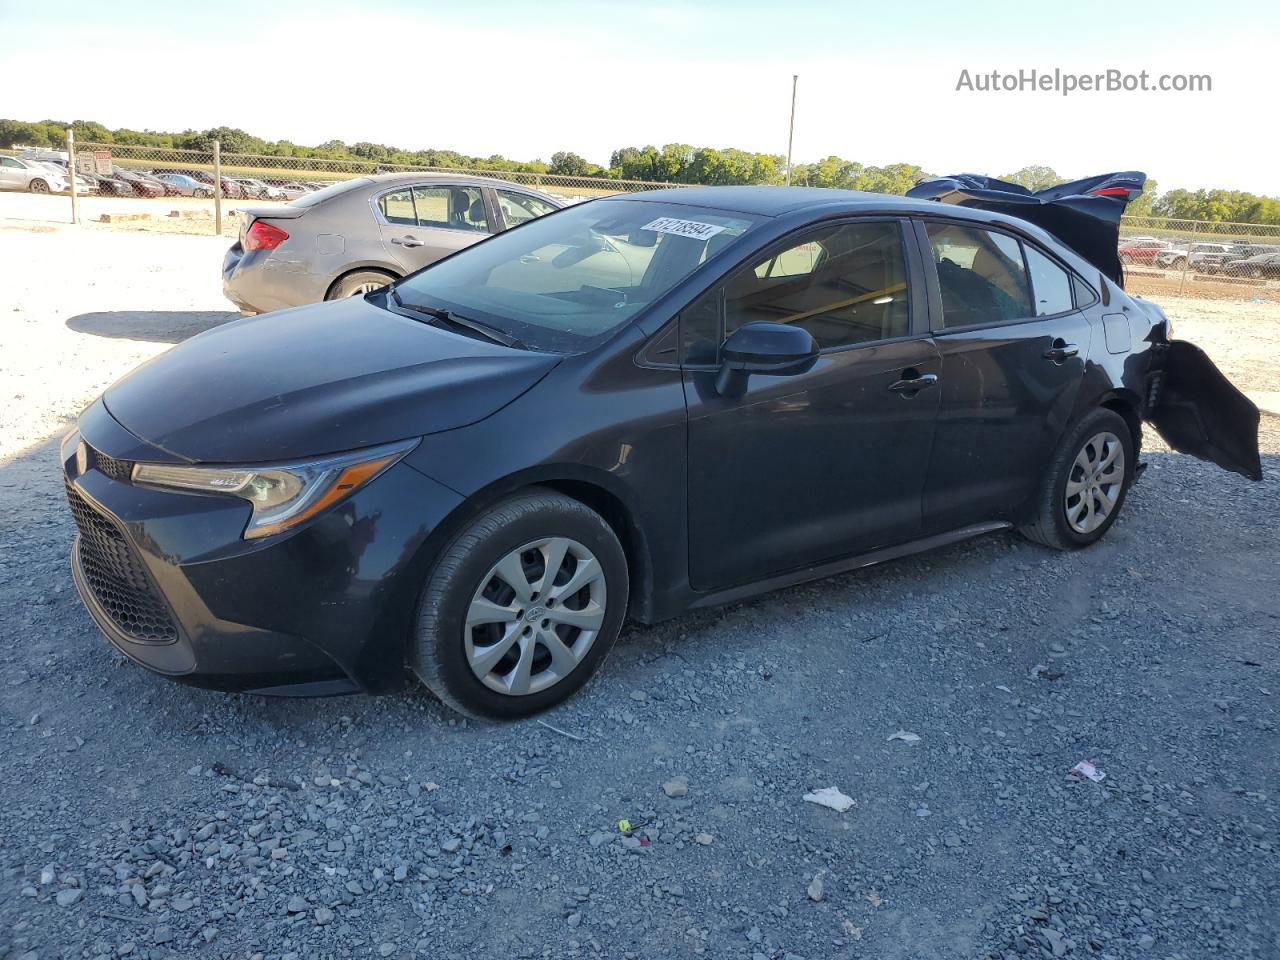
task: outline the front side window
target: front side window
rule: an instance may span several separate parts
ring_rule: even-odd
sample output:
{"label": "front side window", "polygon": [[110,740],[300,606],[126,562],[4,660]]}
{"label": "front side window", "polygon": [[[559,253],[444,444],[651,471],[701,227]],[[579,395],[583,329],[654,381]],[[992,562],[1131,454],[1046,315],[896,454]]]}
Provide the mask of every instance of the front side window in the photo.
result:
{"label": "front side window", "polygon": [[553,212],[558,208],[551,203],[529,195],[497,188],[496,193],[499,207],[504,221],[508,228],[517,226],[527,221]]}
{"label": "front side window", "polygon": [[465,317],[481,320],[519,338],[532,348],[566,353],[589,348],[666,294],[709,259],[734,244],[757,223],[759,218],[735,212],[659,201],[602,199],[580,204],[549,217],[533,219],[518,230],[504,232],[396,283],[396,293],[404,302],[447,309]]}
{"label": "front side window", "polygon": [[1024,244],[1027,265],[1030,276],[1036,316],[1048,316],[1073,310],[1071,278],[1068,272],[1035,248]]}
{"label": "front side window", "polygon": [[724,301],[726,336],[747,322],[764,321],[795,325],[808,330],[822,350],[905,336],[911,329],[901,226],[896,222],[861,221],[826,227],[785,246],[732,277],[725,286]]}
{"label": "front side window", "polygon": [[1009,235],[961,225],[935,222],[926,225],[937,270],[945,327],[952,328],[1005,322],[1033,316],[1029,284],[1018,241]]}

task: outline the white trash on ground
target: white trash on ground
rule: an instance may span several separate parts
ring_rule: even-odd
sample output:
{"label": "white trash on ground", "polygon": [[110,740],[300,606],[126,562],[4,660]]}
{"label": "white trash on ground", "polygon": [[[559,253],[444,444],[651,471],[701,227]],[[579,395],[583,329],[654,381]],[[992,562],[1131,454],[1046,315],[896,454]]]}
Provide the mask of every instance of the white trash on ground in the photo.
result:
{"label": "white trash on ground", "polygon": [[807,802],[818,804],[842,813],[855,805],[855,801],[832,785],[803,795],[802,799]]}

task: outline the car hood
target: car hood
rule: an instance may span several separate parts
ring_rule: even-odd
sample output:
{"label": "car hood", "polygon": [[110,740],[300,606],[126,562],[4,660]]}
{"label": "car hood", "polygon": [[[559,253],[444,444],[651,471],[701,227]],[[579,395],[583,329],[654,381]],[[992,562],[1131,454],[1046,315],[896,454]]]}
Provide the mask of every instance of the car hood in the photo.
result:
{"label": "car hood", "polygon": [[493,414],[532,387],[559,362],[560,356],[518,350],[452,333],[384,310],[357,297],[236,320],[195,337],[158,356],[109,388],[103,398],[109,414],[132,434],[171,455],[193,462],[249,463],[288,460],[342,451],[465,426]]}

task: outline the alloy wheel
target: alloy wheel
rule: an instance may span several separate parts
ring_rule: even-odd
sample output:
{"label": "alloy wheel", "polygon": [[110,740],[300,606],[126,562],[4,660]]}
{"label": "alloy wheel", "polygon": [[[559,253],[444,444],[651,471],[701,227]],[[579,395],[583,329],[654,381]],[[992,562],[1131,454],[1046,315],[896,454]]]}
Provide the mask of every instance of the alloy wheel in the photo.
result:
{"label": "alloy wheel", "polygon": [[463,634],[466,659],[474,675],[492,691],[519,697],[544,690],[566,678],[589,652],[605,621],[607,598],[604,568],[590,550],[576,541],[558,536],[530,542],[507,554],[484,576],[469,605]]}
{"label": "alloy wheel", "polygon": [[37,179],[31,182],[30,187],[30,191],[34,193],[49,193],[50,189],[48,185],[45,181]]}
{"label": "alloy wheel", "polygon": [[369,281],[356,285],[351,291],[349,296],[361,296],[382,288],[390,281],[385,280],[381,281]]}
{"label": "alloy wheel", "polygon": [[1080,534],[1088,534],[1098,529],[1112,513],[1123,489],[1126,469],[1124,449],[1120,439],[1112,432],[1101,432],[1088,439],[1078,453],[1069,472],[1065,488],[1064,505],[1066,519],[1072,530]]}

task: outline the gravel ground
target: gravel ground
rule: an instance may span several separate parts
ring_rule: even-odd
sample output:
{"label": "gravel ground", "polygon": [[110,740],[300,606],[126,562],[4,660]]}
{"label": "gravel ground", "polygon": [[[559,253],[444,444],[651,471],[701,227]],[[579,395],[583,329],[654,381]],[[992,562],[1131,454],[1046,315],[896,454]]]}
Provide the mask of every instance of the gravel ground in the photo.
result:
{"label": "gravel ground", "polygon": [[[1280,691],[1280,419],[1263,418],[1267,480],[1257,485],[1148,443],[1149,469],[1108,538],[1092,550],[1064,556],[1004,534],[626,634],[602,675],[544,722],[483,726],[458,720],[424,693],[311,701],[234,697],[193,690],[151,676],[110,651],[76,600],[66,561],[73,526],[63,503],[54,450],[61,424],[119,374],[186,335],[228,318],[215,278],[223,240],[66,230],[46,233],[0,229],[4,325],[0,327],[0,623],[0,958],[706,957],[719,958],[1268,958],[1280,956],[1280,829],[1277,695]],[[1247,389],[1275,389],[1280,306],[1167,302],[1180,335],[1203,343]],[[804,793],[834,785],[855,801],[843,814],[802,800]],[[1083,758],[1106,772],[1100,783],[1067,774]]]}

